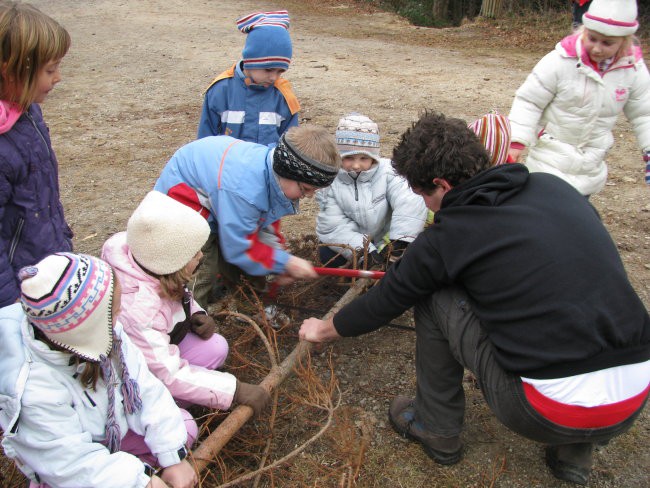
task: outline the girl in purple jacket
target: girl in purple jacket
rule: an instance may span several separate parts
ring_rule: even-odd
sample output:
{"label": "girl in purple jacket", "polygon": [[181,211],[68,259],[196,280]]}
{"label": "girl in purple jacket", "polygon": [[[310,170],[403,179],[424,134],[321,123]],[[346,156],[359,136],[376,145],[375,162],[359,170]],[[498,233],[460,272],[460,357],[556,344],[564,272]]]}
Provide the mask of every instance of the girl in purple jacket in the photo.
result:
{"label": "girl in purple jacket", "polygon": [[53,252],[72,250],[72,232],[65,220],[59,193],[58,164],[50,142],[49,131],[43,120],[40,105],[62,77],[58,66],[70,47],[70,35],[61,25],[31,5],[2,2],[0,6],[0,307],[17,302],[20,294],[17,271],[25,266],[34,264]]}

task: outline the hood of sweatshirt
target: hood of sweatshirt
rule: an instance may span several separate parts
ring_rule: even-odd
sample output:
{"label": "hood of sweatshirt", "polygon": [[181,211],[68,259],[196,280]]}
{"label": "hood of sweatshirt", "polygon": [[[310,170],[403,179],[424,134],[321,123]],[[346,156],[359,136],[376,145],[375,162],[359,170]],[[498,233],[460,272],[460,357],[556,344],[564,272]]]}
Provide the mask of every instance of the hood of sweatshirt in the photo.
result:
{"label": "hood of sweatshirt", "polygon": [[442,201],[441,208],[466,205],[497,206],[522,190],[530,176],[526,166],[516,163],[510,164],[497,166],[481,172],[468,180],[456,186],[446,193]]}
{"label": "hood of sweatshirt", "polygon": [[3,100],[0,100],[0,134],[3,134],[9,131],[14,125],[22,113],[20,106],[16,103]]}

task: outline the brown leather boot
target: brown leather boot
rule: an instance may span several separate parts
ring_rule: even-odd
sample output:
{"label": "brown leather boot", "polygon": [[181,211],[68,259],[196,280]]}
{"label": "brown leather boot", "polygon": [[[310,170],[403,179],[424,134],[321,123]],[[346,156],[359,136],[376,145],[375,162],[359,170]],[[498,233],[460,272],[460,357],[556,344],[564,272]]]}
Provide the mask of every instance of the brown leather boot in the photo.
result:
{"label": "brown leather boot", "polygon": [[389,410],[389,419],[395,430],[401,435],[421,443],[426,454],[436,462],[443,465],[450,465],[458,463],[462,456],[462,444],[459,436],[446,437],[433,434],[425,430],[423,426],[416,420],[416,414],[414,404],[414,399],[406,396],[397,396],[392,400]]}
{"label": "brown leather boot", "polygon": [[575,443],[577,444],[555,445],[546,447],[546,462],[555,477],[559,479],[572,482],[581,485],[587,485],[592,465],[592,459],[593,443]]}

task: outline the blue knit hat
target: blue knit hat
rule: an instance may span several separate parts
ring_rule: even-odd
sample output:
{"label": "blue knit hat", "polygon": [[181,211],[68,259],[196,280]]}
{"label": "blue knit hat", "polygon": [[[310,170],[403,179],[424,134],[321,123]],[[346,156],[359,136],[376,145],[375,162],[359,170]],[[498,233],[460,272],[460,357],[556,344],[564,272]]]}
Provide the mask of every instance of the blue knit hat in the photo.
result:
{"label": "blue knit hat", "polygon": [[292,55],[292,43],[288,32],[289,24],[289,16],[287,10],[267,12],[258,12],[247,15],[237,20],[238,29],[243,33],[247,34],[247,39],[242,54],[244,69],[264,69],[277,68],[288,70]]}

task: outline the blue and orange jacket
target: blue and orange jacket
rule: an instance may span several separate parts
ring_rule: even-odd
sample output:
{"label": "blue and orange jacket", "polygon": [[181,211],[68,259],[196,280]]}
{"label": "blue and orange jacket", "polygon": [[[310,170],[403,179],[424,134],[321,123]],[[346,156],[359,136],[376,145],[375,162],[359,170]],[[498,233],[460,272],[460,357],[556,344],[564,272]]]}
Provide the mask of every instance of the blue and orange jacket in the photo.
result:
{"label": "blue and orange jacket", "polygon": [[214,233],[218,233],[221,251],[225,260],[251,275],[283,274],[290,255],[284,248],[284,238],[280,231],[280,217],[297,213],[297,203],[285,197],[272,170],[273,148],[258,144],[241,141],[227,136],[212,136],[194,141],[180,148],[165,166],[154,188],[199,211],[206,217]]}
{"label": "blue and orange jacket", "polygon": [[214,79],[206,91],[198,129],[197,138],[215,135],[226,135],[246,141],[267,145],[277,143],[281,135],[289,128],[299,124],[299,114],[300,106],[289,81],[280,77],[274,85],[267,88],[256,85],[252,85],[237,63]]}

